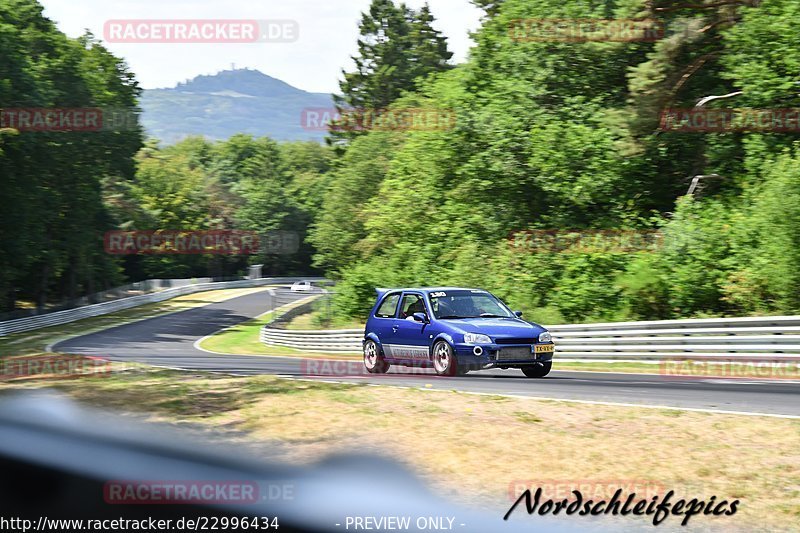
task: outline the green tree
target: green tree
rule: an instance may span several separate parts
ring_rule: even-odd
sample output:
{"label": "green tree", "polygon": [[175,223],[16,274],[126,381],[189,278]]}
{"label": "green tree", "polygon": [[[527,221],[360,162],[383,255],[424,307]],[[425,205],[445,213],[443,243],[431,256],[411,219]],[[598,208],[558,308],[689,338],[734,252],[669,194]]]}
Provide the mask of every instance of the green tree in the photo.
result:
{"label": "green tree", "polygon": [[395,145],[399,140],[397,135],[383,132],[376,132],[355,140],[328,177],[328,188],[308,240],[315,248],[314,264],[336,276],[336,271],[345,267],[360,259],[363,255],[357,248],[358,243],[366,237],[365,223],[367,203],[376,193],[385,176],[387,167],[391,159]]}
{"label": "green tree", "polygon": [[[353,72],[342,71],[343,78],[340,82],[341,95],[333,95],[338,112],[353,110],[357,113],[383,110],[404,92],[413,90],[419,78],[452,68],[448,62],[453,54],[447,50],[446,40],[433,26],[435,20],[426,4],[417,12],[404,4],[396,5],[393,0],[372,0],[369,10],[362,14],[358,44],[358,54],[352,58],[356,68]],[[339,144],[356,136],[358,131],[338,130],[334,127],[328,140],[333,144]]]}
{"label": "green tree", "polygon": [[[669,107],[693,107],[708,96],[728,96],[707,101],[706,107],[796,107],[799,64],[794,28],[800,21],[800,6],[791,0],[700,2],[651,2],[642,0],[590,3],[572,0],[476,2],[488,11],[467,64],[427,78],[393,100],[392,106],[422,106],[450,110],[458,117],[455,127],[437,132],[368,132],[351,145],[352,154],[338,161],[314,236],[320,265],[342,277],[339,312],[360,316],[371,303],[373,286],[412,283],[481,285],[505,297],[536,319],[577,321],[622,318],[645,319],[798,311],[797,215],[796,142],[791,134],[659,132],[660,111]],[[656,42],[567,42],[556,39],[526,39],[508,30],[516,20],[657,17],[667,30]],[[594,252],[510,249],[507,236],[515,230],[544,229],[564,234],[588,229],[645,230],[661,227],[664,245],[654,250]],[[700,174],[718,174],[719,180],[703,182],[692,198],[685,196],[691,177]],[[374,147],[375,161],[368,160],[366,147]]]}
{"label": "green tree", "polygon": [[113,225],[102,199],[102,183],[107,180],[126,180],[132,178],[134,167],[132,158],[141,144],[141,130],[136,119],[139,88],[124,63],[112,56],[90,33],[78,39],[67,38],[42,13],[42,6],[33,0],[2,0],[0,4],[0,108],[75,108],[96,107],[109,108],[134,118],[122,127],[100,131],[40,132],[10,130],[4,133],[0,169],[4,190],[4,205],[0,228],[3,233],[0,266],[0,305],[11,310],[18,298],[33,300],[40,308],[53,299],[70,298],[100,289],[120,279],[116,262],[103,253],[101,234]]}

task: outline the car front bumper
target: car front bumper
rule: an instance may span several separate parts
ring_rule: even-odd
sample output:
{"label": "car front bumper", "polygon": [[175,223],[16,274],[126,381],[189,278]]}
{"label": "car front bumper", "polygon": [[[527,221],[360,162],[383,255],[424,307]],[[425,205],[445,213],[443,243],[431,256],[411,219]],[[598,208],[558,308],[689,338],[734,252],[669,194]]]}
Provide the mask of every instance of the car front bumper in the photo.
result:
{"label": "car front bumper", "polygon": [[[499,367],[516,367],[525,365],[545,363],[552,361],[555,352],[533,353],[532,345],[528,344],[511,345],[485,344],[476,345],[458,344],[453,348],[459,364],[486,368]],[[473,352],[476,346],[480,346],[483,354],[477,355]],[[552,343],[541,343],[537,345],[555,345]],[[507,353],[501,354],[501,350]]]}

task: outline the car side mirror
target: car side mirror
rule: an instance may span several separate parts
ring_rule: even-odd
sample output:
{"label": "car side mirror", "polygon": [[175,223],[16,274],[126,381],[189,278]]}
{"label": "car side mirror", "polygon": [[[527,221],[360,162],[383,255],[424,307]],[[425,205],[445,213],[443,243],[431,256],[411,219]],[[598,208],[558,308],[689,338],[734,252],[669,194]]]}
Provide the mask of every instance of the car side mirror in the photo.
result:
{"label": "car side mirror", "polygon": [[427,324],[429,322],[428,318],[426,314],[422,312],[417,312],[412,315],[415,321],[420,322]]}
{"label": "car side mirror", "polygon": [[523,316],[523,312],[521,311],[515,311],[514,313],[516,317],[521,317]]}

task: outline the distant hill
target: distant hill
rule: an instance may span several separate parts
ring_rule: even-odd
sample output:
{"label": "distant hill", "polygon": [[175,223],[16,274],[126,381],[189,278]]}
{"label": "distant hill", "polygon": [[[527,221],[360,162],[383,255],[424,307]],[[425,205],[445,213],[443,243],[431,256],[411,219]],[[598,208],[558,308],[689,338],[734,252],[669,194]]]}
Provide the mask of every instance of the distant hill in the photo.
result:
{"label": "distant hill", "polygon": [[145,90],[140,102],[143,110],[142,122],[148,134],[167,144],[172,144],[190,135],[202,135],[211,139],[226,139],[237,133],[247,133],[256,136],[268,136],[276,140],[312,140],[321,141],[327,133],[304,128],[300,120],[305,108],[332,108],[332,98],[330,94],[306,92],[256,70],[239,69],[226,71],[210,76],[199,76],[174,88]]}

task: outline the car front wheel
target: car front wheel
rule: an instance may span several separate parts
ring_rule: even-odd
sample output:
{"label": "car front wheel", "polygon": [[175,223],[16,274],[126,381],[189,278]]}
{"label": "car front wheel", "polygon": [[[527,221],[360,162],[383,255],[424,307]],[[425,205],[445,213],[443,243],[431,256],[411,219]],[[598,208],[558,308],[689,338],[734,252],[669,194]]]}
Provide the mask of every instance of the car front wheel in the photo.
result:
{"label": "car front wheel", "polygon": [[384,359],[383,355],[379,346],[372,340],[367,340],[364,346],[364,364],[367,371],[374,374],[382,373],[386,373],[390,366]]}
{"label": "car front wheel", "polygon": [[433,352],[433,365],[437,374],[441,376],[448,376],[465,375],[468,370],[459,366],[451,346],[446,341],[439,341],[434,345]]}
{"label": "car front wheel", "polygon": [[546,362],[533,365],[527,366],[522,367],[521,369],[525,376],[529,378],[542,378],[548,375],[551,370],[552,362]]}

